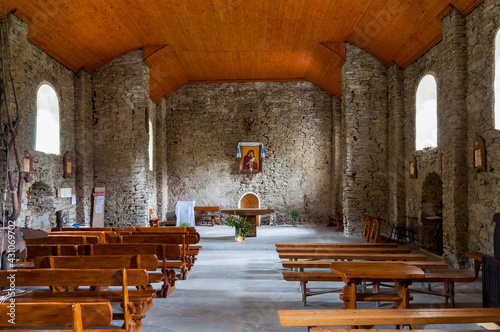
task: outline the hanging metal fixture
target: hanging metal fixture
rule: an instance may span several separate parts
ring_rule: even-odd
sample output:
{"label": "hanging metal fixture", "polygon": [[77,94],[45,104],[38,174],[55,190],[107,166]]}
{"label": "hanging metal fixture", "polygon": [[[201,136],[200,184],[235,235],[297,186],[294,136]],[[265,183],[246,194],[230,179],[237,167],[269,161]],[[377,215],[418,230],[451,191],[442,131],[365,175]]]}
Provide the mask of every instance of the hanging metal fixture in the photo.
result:
{"label": "hanging metal fixture", "polygon": [[1,47],[0,60],[1,64],[0,87],[0,149],[5,153],[5,163],[3,166],[5,174],[5,182],[3,195],[1,195],[2,202],[1,207],[3,227],[6,227],[9,221],[14,221],[19,217],[21,206],[23,178],[22,165],[18,149],[16,145],[16,139],[18,132],[20,120],[19,104],[12,74],[12,57],[10,47],[10,43],[6,9],[4,0],[2,2],[4,16],[3,29],[0,33],[1,37]]}

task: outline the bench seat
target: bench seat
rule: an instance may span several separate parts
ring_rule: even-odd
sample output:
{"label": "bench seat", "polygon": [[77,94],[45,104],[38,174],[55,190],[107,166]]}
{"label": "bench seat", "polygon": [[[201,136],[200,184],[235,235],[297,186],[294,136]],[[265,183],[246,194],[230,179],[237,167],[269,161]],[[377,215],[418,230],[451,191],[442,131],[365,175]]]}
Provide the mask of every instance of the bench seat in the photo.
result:
{"label": "bench seat", "polygon": [[[293,326],[317,327],[342,326],[366,326],[393,325],[442,324],[462,324],[492,322],[496,322],[500,321],[500,308],[429,308],[425,309],[351,309],[329,310],[286,310],[278,311],[281,325],[286,327]],[[329,331],[329,329],[322,329],[314,331]]]}

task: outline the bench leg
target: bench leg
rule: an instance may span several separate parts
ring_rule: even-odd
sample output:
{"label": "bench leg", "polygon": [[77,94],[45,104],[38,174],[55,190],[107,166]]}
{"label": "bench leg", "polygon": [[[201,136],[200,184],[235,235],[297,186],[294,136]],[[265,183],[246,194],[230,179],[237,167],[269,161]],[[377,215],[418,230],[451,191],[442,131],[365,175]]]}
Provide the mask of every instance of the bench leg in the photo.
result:
{"label": "bench leg", "polygon": [[474,259],[474,267],[475,277],[478,278],[479,272],[481,268],[481,261],[479,260]]}
{"label": "bench leg", "polygon": [[[373,285],[373,293],[380,293],[380,283],[378,282],[374,282]],[[380,307],[380,301],[376,301],[377,308],[378,307]]]}
{"label": "bench leg", "polygon": [[307,281],[301,281],[302,300],[304,306],[307,306],[307,289],[306,284],[307,286]]}
{"label": "bench leg", "polygon": [[446,302],[444,303],[448,304],[448,301],[450,301],[453,308],[455,308],[455,296],[454,283],[455,282],[446,280],[444,283],[444,294],[446,298]]}

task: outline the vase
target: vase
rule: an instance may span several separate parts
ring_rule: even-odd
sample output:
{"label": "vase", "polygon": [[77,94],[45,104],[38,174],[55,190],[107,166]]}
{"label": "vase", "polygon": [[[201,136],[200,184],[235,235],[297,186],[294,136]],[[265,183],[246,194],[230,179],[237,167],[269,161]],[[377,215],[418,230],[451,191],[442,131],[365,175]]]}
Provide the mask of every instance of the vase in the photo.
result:
{"label": "vase", "polygon": [[246,237],[242,234],[241,229],[242,228],[236,227],[235,228],[235,240],[238,242],[242,242],[245,238]]}

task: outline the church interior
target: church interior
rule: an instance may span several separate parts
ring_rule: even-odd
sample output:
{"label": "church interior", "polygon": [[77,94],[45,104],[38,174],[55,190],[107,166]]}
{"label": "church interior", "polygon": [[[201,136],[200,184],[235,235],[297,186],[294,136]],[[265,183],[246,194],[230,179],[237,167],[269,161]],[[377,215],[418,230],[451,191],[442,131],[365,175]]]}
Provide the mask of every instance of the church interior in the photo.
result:
{"label": "church interior", "polygon": [[79,0],[2,0],[1,20],[0,115],[2,198],[0,328],[93,331],[338,331],[400,326],[446,330],[500,329],[487,325],[500,321],[500,213],[500,136],[500,0],[275,0]]}

